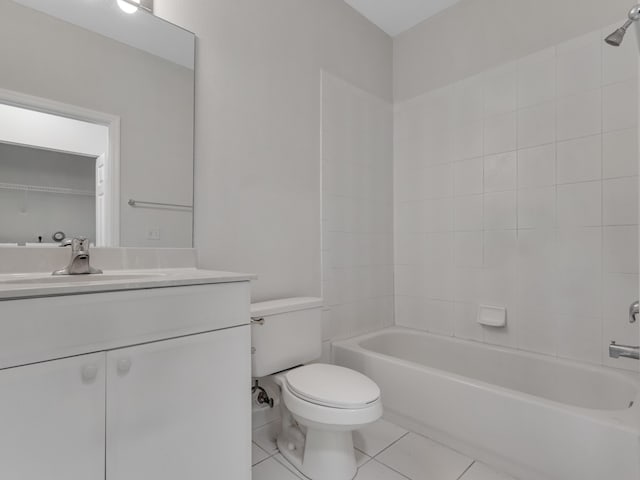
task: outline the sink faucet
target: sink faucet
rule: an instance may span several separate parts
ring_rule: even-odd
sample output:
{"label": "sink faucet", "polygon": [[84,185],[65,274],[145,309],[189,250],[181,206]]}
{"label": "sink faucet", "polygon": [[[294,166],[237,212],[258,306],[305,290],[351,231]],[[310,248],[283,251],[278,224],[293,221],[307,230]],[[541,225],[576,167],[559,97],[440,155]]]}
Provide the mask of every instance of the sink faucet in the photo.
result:
{"label": "sink faucet", "polygon": [[65,268],[53,272],[52,275],[76,275],[99,274],[104,273],[100,270],[90,266],[89,245],[89,240],[81,236],[80,238],[66,239],[59,245],[62,247],[71,246],[71,258],[69,263]]}

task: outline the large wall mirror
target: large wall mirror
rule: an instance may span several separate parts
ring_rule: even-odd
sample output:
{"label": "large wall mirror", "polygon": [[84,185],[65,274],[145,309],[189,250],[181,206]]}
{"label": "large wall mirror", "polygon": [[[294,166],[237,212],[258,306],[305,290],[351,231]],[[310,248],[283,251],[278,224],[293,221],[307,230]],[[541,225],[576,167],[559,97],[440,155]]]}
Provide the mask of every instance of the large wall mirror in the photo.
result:
{"label": "large wall mirror", "polygon": [[64,237],[85,236],[96,246],[149,247],[191,247],[193,226],[193,160],[195,39],[194,34],[152,15],[152,0],[0,0],[0,198],[0,245],[54,245]]}

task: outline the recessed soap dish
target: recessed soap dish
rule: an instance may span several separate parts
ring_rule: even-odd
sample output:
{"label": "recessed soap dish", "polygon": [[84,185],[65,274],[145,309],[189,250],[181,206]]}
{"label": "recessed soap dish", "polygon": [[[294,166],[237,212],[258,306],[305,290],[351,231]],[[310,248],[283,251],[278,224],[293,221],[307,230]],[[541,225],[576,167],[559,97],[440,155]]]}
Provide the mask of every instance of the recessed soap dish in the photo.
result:
{"label": "recessed soap dish", "polygon": [[499,328],[502,327],[506,327],[506,308],[504,307],[484,305],[480,305],[478,312],[477,323],[486,326]]}

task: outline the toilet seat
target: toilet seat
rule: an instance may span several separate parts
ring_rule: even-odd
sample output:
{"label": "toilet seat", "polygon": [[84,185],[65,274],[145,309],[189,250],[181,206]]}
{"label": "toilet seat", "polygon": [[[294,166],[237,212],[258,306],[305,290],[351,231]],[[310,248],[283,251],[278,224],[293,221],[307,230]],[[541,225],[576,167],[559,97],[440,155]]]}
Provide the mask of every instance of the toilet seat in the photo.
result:
{"label": "toilet seat", "polygon": [[372,380],[360,373],[350,369],[334,365],[318,364],[312,364],[291,370],[284,375],[288,388],[293,395],[305,401],[321,406],[339,409],[359,409],[368,407],[380,398],[380,389]]}

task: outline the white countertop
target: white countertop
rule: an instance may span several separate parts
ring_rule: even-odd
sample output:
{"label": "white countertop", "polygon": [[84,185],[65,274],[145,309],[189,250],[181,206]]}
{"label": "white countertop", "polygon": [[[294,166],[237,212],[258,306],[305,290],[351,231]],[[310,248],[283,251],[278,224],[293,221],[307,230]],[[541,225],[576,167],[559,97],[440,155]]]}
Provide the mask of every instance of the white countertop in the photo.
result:
{"label": "white countertop", "polygon": [[147,289],[248,281],[256,279],[255,275],[251,274],[203,270],[192,268],[170,268],[166,269],[120,270],[105,270],[103,275],[81,275],[52,277],[51,273],[0,274],[0,300],[7,300],[43,297],[86,294],[104,292]]}

